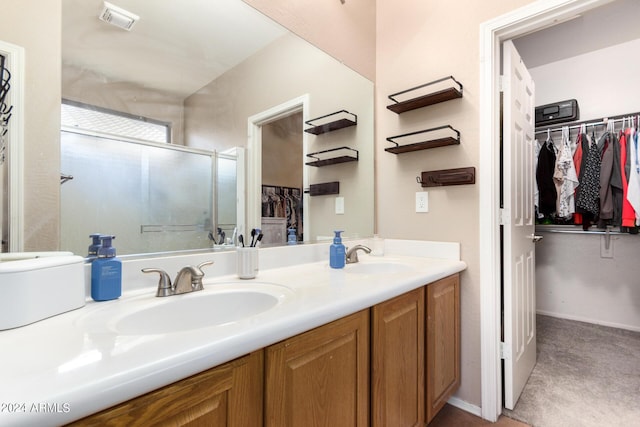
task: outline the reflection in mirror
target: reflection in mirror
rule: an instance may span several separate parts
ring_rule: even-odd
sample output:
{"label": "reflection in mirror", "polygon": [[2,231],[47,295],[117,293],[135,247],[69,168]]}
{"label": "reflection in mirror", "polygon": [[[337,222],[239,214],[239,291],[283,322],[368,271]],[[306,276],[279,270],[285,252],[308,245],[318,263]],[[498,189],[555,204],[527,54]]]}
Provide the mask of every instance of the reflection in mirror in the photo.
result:
{"label": "reflection in mirror", "polygon": [[[220,180],[220,188],[235,203],[235,159],[228,155],[220,158],[214,153],[166,143],[166,127],[93,109],[87,110],[76,104],[63,103],[61,142],[61,169],[66,177],[61,189],[61,245],[68,250],[80,254],[87,248],[87,235],[96,233],[116,235],[120,254],[142,253],[211,247],[216,243],[223,244],[219,236],[226,234],[222,227],[235,228],[235,209],[226,208],[224,225],[216,221],[216,217],[212,200],[216,183]],[[181,169],[190,173],[176,172],[176,164]]]}
{"label": "reflection in mirror", "polygon": [[[186,1],[158,0],[120,0],[111,2],[141,17],[129,32],[97,20],[103,5],[102,0],[62,0],[62,96],[73,103],[94,106],[152,123],[168,124],[169,142],[146,142],[139,137],[116,138],[101,131],[80,134],[77,126],[64,127],[61,134],[62,154],[61,173],[75,177],[61,186],[61,249],[85,255],[91,232],[116,234],[119,255],[212,247],[222,239],[233,242],[235,229],[242,232],[261,225],[262,169],[284,172],[290,169],[277,157],[262,162],[263,152],[255,131],[247,137],[247,129],[258,129],[260,143],[263,128],[272,118],[251,124],[250,119],[303,96],[308,101],[298,107],[302,117],[298,123],[346,108],[358,115],[358,126],[318,136],[303,133],[294,152],[304,178],[294,186],[303,191],[311,184],[340,180],[340,197],[344,197],[345,214],[335,214],[335,196],[303,196],[307,222],[300,224],[299,239],[307,241],[332,235],[333,228],[345,229],[347,236],[370,236],[373,232],[373,84],[239,0]],[[357,163],[315,168],[303,166],[309,153],[346,144],[361,152]],[[246,175],[244,155],[236,157],[236,147],[246,147]],[[265,185],[289,186],[265,181]]]}

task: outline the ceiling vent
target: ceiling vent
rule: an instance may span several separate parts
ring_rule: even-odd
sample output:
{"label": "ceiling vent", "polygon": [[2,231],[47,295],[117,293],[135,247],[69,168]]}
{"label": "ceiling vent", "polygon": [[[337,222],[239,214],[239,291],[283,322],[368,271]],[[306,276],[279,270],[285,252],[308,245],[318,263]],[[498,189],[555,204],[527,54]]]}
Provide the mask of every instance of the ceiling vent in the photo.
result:
{"label": "ceiling vent", "polygon": [[103,21],[129,31],[140,18],[140,17],[132,13],[105,1],[104,4],[104,8],[98,18]]}

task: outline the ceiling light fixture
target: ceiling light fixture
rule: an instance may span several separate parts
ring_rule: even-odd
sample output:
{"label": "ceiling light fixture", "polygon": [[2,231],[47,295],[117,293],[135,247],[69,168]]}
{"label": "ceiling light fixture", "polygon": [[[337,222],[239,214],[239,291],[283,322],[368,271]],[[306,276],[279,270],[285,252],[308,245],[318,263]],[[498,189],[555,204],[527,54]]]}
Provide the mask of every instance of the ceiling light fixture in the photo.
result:
{"label": "ceiling light fixture", "polygon": [[139,16],[105,1],[103,9],[99,16],[99,19],[123,29],[129,31],[140,18]]}

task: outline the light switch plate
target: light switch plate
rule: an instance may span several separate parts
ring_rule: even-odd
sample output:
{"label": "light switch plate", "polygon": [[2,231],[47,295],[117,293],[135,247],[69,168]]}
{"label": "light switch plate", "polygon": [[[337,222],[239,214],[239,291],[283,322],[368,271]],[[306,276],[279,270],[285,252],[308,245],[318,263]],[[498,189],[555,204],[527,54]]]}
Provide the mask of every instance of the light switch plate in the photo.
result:
{"label": "light switch plate", "polygon": [[344,213],[344,197],[336,197],[335,202],[335,213],[339,215],[345,214]]}
{"label": "light switch plate", "polygon": [[428,192],[416,192],[415,207],[415,209],[416,213],[424,213],[428,212]]}

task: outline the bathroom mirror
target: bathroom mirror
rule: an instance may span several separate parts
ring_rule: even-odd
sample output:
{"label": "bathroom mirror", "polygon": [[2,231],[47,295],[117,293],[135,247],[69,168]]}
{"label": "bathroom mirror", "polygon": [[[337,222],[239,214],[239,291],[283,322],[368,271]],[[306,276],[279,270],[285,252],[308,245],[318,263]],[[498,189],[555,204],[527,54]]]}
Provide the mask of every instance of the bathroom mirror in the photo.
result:
{"label": "bathroom mirror", "polygon": [[[90,109],[94,106],[129,118],[168,124],[171,144],[183,146],[191,153],[235,159],[230,153],[241,147],[246,154],[247,173],[239,166],[235,184],[239,192],[234,198],[214,178],[220,166],[213,160],[213,193],[209,202],[193,186],[207,179],[194,177],[195,170],[202,169],[179,157],[169,160],[153,173],[150,157],[144,154],[134,162],[148,174],[128,187],[137,187],[126,197],[137,198],[142,210],[175,212],[158,222],[134,224],[120,241],[124,242],[135,234],[154,233],[153,242],[163,241],[172,232],[181,241],[179,231],[186,226],[196,232],[199,243],[173,247],[153,244],[149,246],[117,245],[120,254],[212,247],[211,232],[214,240],[219,241],[217,230],[221,214],[213,215],[205,211],[208,204],[213,212],[234,212],[241,233],[263,224],[262,187],[291,188],[305,201],[297,239],[309,241],[331,236],[334,229],[344,229],[346,237],[373,235],[373,83],[295,35],[240,0],[188,0],[177,2],[170,0],[113,0],[114,9],[107,13],[115,23],[130,25],[127,11],[139,17],[129,31],[99,20],[106,3],[101,0],[62,0],[62,95],[64,99]],[[262,181],[273,170],[281,172],[291,167],[285,160],[288,149],[262,160],[263,130],[285,139],[292,120],[285,120],[286,126],[279,126],[280,120],[294,114],[299,118],[293,130],[303,148],[296,151],[299,181]],[[114,204],[98,207],[82,198],[61,208],[61,222],[69,210],[86,209],[85,215],[109,216],[111,208],[121,223],[137,220],[124,196],[127,186],[125,182],[120,190],[111,189]],[[300,131],[311,126],[302,122],[345,109],[357,117],[357,125],[320,135]],[[78,231],[77,222],[62,227],[61,249],[83,254],[92,232],[117,233],[110,230]],[[320,167],[304,165],[315,160],[309,155],[344,146],[357,153],[357,161]],[[84,157],[99,160],[107,173],[100,186],[109,189],[109,175],[123,174],[123,167],[108,163],[117,155],[92,155]],[[339,181],[339,194],[311,196],[304,193],[310,185]],[[60,174],[75,177],[62,184],[61,193],[80,182],[72,170],[65,170],[63,160]],[[164,191],[152,196],[147,183],[155,173]],[[162,204],[172,191],[180,193],[179,205],[170,207]],[[66,246],[66,229],[79,234],[71,248]],[[93,132],[86,144],[111,136]],[[194,213],[189,219],[179,218],[178,212]],[[61,138],[63,143],[72,129],[66,128]],[[280,213],[290,217],[290,210],[283,208]],[[226,230],[226,236],[231,238],[231,227]],[[150,144],[155,149],[163,142]],[[178,185],[178,178],[187,183]],[[231,210],[225,204],[235,204]]]}

